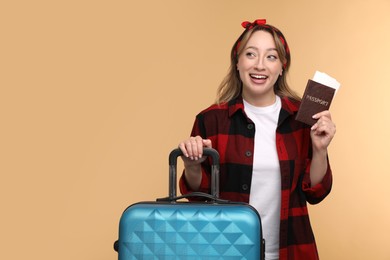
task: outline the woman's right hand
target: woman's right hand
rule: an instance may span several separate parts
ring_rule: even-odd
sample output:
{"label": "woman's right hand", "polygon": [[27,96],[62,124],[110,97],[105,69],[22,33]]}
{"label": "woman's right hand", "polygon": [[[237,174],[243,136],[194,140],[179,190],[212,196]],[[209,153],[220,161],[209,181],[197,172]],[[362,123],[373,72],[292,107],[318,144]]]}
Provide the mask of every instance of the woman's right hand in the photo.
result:
{"label": "woman's right hand", "polygon": [[179,147],[183,153],[184,156],[182,156],[185,166],[189,166],[202,163],[205,159],[207,157],[203,157],[203,149],[204,147],[211,148],[212,146],[211,140],[207,139],[203,139],[203,138],[199,136],[194,136],[196,137],[191,137],[186,140],[182,141],[179,145]]}

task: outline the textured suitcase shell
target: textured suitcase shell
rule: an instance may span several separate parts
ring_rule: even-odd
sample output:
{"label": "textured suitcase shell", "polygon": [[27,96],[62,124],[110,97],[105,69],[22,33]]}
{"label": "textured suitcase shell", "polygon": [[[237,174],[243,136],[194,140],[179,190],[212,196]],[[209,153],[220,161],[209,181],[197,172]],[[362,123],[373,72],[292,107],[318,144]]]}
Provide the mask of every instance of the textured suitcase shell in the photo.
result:
{"label": "textured suitcase shell", "polygon": [[[254,208],[246,203],[237,203],[219,200],[219,156],[217,151],[213,149],[205,149],[204,154],[212,157],[211,194],[207,194],[195,192],[192,194],[176,197],[176,169],[177,157],[182,155],[180,149],[176,149],[171,152],[169,159],[170,172],[169,179],[169,197],[160,199],[155,202],[139,202],[128,207],[121,216],[119,227],[119,238],[114,245],[119,260],[145,259],[219,259],[223,260],[230,259],[264,259],[264,243],[260,216]],[[210,202],[177,202],[180,198],[186,197],[199,196],[206,198]]]}
{"label": "textured suitcase shell", "polygon": [[261,223],[257,212],[251,207],[247,205],[229,204],[181,203],[138,203],[129,207],[123,214],[120,222],[119,239],[119,260],[142,259],[261,259],[262,251]]}

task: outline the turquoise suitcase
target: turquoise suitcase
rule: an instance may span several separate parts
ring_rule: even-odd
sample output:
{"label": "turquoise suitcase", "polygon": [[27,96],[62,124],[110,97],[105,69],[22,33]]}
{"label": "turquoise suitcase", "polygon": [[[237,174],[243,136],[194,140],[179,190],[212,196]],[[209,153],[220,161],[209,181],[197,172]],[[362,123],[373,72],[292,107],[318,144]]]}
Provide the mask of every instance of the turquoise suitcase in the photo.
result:
{"label": "turquoise suitcase", "polygon": [[[263,239],[261,221],[259,214],[253,207],[245,203],[237,203],[219,199],[219,177],[219,156],[217,151],[213,149],[205,149],[204,154],[212,158],[211,194],[196,192],[181,196],[176,196],[176,188],[177,178],[176,169],[177,157],[183,155],[179,149],[174,149],[169,156],[169,197],[158,199],[154,202],[139,202],[128,207],[121,216],[119,227],[119,238],[113,246],[118,253],[118,260],[143,259],[219,259],[223,260],[232,259],[264,259],[264,253],[265,243]],[[181,201],[181,199],[191,197],[203,197],[206,202],[193,202]]]}

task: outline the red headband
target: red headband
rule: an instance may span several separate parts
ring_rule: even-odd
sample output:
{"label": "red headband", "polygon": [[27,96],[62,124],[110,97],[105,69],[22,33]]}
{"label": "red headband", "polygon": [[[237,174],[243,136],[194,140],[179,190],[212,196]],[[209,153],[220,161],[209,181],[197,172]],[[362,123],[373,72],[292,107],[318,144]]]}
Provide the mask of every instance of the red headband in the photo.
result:
{"label": "red headband", "polygon": [[252,23],[248,21],[245,21],[241,23],[242,27],[246,29],[251,29],[256,25],[265,25],[266,23],[266,19],[258,19],[256,20]]}

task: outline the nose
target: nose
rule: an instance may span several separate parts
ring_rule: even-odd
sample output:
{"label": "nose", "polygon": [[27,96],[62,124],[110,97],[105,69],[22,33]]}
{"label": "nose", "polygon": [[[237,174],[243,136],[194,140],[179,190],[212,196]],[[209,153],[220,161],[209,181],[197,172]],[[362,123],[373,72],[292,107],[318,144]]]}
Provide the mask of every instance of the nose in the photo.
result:
{"label": "nose", "polygon": [[261,56],[259,56],[256,60],[254,66],[255,64],[255,69],[260,70],[264,69],[264,64],[263,60]]}

